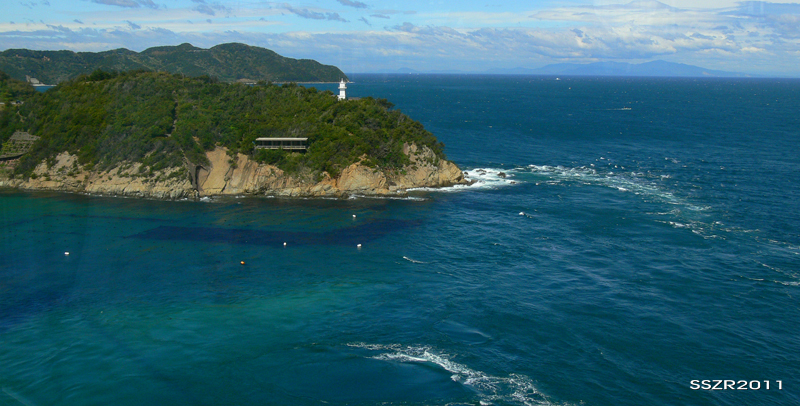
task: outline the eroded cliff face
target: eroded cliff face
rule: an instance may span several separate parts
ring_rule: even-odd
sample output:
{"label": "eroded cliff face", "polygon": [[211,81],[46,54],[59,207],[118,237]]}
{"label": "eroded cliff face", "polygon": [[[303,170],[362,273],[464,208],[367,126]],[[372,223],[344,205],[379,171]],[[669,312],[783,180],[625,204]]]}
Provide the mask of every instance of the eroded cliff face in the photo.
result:
{"label": "eroded cliff face", "polygon": [[0,187],[16,187],[26,189],[51,190],[88,193],[115,196],[123,196],[142,197],[162,199],[178,199],[188,197],[195,197],[196,193],[182,168],[172,168],[151,174],[140,172],[140,163],[127,164],[104,171],[89,171],[77,165],[77,156],[65,152],[57,155],[54,165],[49,165],[45,162],[40,163],[34,170],[34,176],[26,180],[18,179],[0,179]]}
{"label": "eroded cliff face", "polygon": [[106,171],[88,171],[78,166],[76,156],[65,153],[60,154],[53,166],[43,162],[34,171],[35,176],[28,180],[14,179],[0,179],[0,186],[30,189],[57,190],[107,195],[147,197],[162,199],[193,198],[222,195],[267,195],[291,197],[343,197],[351,195],[403,195],[407,189],[423,187],[442,187],[466,183],[462,172],[451,162],[439,159],[428,147],[419,148],[415,145],[404,145],[404,151],[409,157],[411,164],[402,169],[383,170],[356,163],[344,169],[336,179],[323,172],[320,176],[306,173],[288,174],[275,166],[259,164],[240,154],[235,157],[229,156],[226,149],[218,148],[207,153],[210,164],[199,166],[189,165],[185,168],[172,168],[156,172],[142,171],[139,163],[121,165]]}
{"label": "eroded cliff face", "polygon": [[392,172],[390,178],[391,181],[400,186],[403,190],[407,189],[423,187],[445,187],[457,184],[463,184],[467,183],[461,170],[454,164],[448,161],[439,159],[432,150],[426,147],[420,149],[415,145],[404,144],[403,151],[410,159],[411,165],[399,171]]}

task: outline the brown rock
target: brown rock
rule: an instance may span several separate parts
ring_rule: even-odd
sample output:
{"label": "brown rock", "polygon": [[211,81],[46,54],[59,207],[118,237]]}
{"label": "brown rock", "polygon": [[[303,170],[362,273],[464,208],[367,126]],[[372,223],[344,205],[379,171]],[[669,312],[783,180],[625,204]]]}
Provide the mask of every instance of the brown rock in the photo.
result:
{"label": "brown rock", "polygon": [[[359,162],[346,167],[337,178],[333,178],[325,171],[320,178],[311,173],[287,174],[275,166],[258,164],[240,153],[233,160],[224,148],[219,147],[206,153],[210,163],[201,167],[188,164],[186,168],[171,168],[160,171],[150,176],[143,176],[139,171],[141,163],[126,163],[107,171],[86,171],[75,164],[77,157],[66,152],[58,155],[55,166],[48,167],[45,161],[34,170],[37,179],[20,180],[0,179],[0,187],[17,187],[31,189],[59,190],[109,195],[133,196],[164,199],[221,195],[268,195],[292,197],[340,197],[352,194],[369,195],[403,194],[407,189],[423,187],[441,187],[466,183],[463,173],[453,163],[438,158],[429,148],[405,144],[402,151],[410,157],[411,165],[401,169],[385,170],[369,167]],[[187,170],[191,173],[191,180],[185,175]]]}

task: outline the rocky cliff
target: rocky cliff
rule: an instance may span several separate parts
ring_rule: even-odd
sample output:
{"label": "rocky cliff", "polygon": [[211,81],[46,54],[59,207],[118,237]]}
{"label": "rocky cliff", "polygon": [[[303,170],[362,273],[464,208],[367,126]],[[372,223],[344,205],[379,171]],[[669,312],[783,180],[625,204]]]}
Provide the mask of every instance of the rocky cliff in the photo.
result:
{"label": "rocky cliff", "polygon": [[230,156],[225,148],[218,148],[207,153],[210,164],[201,166],[188,164],[183,168],[172,168],[153,172],[137,163],[128,163],[103,171],[88,170],[78,165],[76,156],[61,152],[53,163],[44,161],[38,165],[28,180],[0,177],[0,187],[11,187],[40,190],[55,190],[117,196],[128,196],[164,199],[197,198],[207,196],[230,195],[262,195],[292,197],[344,197],[352,195],[403,195],[408,189],[423,187],[442,187],[467,183],[460,169],[453,163],[440,159],[428,148],[405,144],[403,151],[409,158],[410,164],[400,169],[384,169],[368,167],[359,162],[346,167],[335,179],[325,172],[321,174],[304,173],[288,174],[275,166],[260,164],[251,160],[245,155]]}

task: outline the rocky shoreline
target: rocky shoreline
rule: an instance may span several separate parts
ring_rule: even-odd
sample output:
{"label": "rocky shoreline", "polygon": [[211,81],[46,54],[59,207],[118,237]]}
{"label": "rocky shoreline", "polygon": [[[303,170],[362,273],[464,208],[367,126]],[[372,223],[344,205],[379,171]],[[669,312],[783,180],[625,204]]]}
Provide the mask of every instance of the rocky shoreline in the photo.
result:
{"label": "rocky shoreline", "polygon": [[389,169],[371,168],[359,162],[344,168],[337,177],[331,177],[327,172],[317,175],[304,173],[288,174],[275,166],[256,163],[244,155],[230,156],[225,148],[219,147],[207,153],[209,165],[195,165],[187,163],[185,167],[171,168],[152,172],[147,168],[142,169],[140,163],[125,163],[105,171],[91,171],[78,165],[77,156],[64,152],[58,155],[54,163],[43,162],[38,165],[29,179],[12,179],[0,176],[0,187],[85,193],[110,196],[123,196],[171,200],[231,195],[273,196],[280,197],[322,197],[345,198],[352,195],[377,196],[403,196],[408,189],[426,187],[445,187],[460,184],[468,184],[461,170],[453,163],[439,158],[428,148],[405,144],[402,151],[409,157],[411,164],[401,169]]}

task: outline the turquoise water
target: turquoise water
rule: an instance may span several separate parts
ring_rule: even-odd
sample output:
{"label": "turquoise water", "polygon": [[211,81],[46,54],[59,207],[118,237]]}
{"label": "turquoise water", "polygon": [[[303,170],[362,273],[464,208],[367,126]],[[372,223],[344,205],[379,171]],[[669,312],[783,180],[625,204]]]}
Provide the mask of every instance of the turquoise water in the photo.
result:
{"label": "turquoise water", "polygon": [[[800,82],[789,80],[656,79],[357,75],[348,95],[383,97],[423,124],[446,144],[446,153],[478,182],[469,188],[413,192],[408,199],[298,200],[239,198],[169,202],[50,193],[0,191],[0,405],[310,405],[314,404],[365,405],[787,405],[799,403],[800,345],[796,323],[800,314],[800,191],[797,187]],[[761,381],[761,390],[692,390],[691,380]]]}

